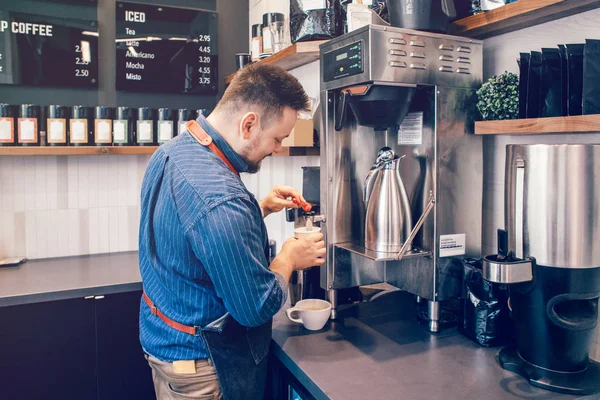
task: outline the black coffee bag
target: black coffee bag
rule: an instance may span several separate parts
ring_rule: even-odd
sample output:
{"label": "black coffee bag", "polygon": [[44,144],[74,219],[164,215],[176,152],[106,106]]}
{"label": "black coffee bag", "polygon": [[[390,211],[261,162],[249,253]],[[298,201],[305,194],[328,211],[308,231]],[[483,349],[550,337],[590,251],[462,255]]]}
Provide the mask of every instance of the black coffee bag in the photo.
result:
{"label": "black coffee bag", "polygon": [[561,97],[562,109],[562,115],[567,117],[568,113],[568,73],[567,54],[566,45],[558,45],[561,62],[561,73],[562,93]]}
{"label": "black coffee bag", "polygon": [[520,73],[519,78],[519,118],[522,119],[527,118],[527,100],[528,78],[529,67],[530,55],[529,53],[520,53],[520,59],[517,60],[519,65],[519,69]]}
{"label": "black coffee bag", "polygon": [[582,100],[583,78],[583,52],[585,45],[581,44],[567,44],[568,78],[568,115],[582,115]]}
{"label": "black coffee bag", "polygon": [[583,63],[583,90],[582,94],[583,106],[583,115],[596,114],[600,114],[600,40],[595,40],[587,39],[585,45]]}
{"label": "black coffee bag", "polygon": [[553,117],[562,116],[562,92],[561,69],[561,62],[558,48],[542,48],[542,55],[541,94],[541,106],[540,117]]}
{"label": "black coffee bag", "polygon": [[541,83],[542,61],[542,52],[532,51],[531,53],[528,74],[527,104],[527,108],[526,112],[527,118],[539,118],[540,116]]}

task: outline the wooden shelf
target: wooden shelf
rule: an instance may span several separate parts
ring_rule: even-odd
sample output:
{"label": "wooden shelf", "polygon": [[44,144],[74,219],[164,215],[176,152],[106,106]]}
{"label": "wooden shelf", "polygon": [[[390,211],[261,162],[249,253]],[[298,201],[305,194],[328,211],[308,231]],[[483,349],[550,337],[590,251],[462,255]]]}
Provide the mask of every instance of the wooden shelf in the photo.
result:
{"label": "wooden shelf", "polygon": [[[110,146],[102,147],[98,146],[72,147],[73,146],[61,147],[44,146],[36,147],[26,147],[13,146],[9,147],[0,147],[0,156],[62,156],[85,155],[149,155],[154,153],[158,148],[158,146]],[[286,147],[281,152],[273,154],[275,156],[300,156],[319,155],[319,149],[310,147]]]}
{"label": "wooden shelf", "polygon": [[[277,53],[276,53],[257,62],[259,63],[264,64],[274,64],[286,70],[290,70],[312,62],[319,59],[319,45],[327,41],[313,41],[309,42],[299,42],[288,47]],[[237,72],[225,77],[225,83],[227,84],[231,83]]]}
{"label": "wooden shelf", "polygon": [[273,153],[273,156],[316,156],[320,155],[320,149],[313,147],[284,147],[282,151],[277,153]]}
{"label": "wooden shelf", "polygon": [[24,147],[16,146],[14,147],[0,147],[0,156],[59,156],[82,155],[146,155],[153,154],[159,146],[81,146],[83,147],[68,146],[60,147],[56,146]]}
{"label": "wooden shelf", "polygon": [[596,0],[519,0],[496,9],[455,21],[450,27],[451,34],[481,39],[506,33],[568,16],[600,7],[600,1]]}
{"label": "wooden shelf", "polygon": [[482,135],[522,135],[537,134],[560,133],[577,133],[600,132],[600,114],[590,115],[528,119],[507,120],[495,121],[483,121],[475,123],[475,134]]}

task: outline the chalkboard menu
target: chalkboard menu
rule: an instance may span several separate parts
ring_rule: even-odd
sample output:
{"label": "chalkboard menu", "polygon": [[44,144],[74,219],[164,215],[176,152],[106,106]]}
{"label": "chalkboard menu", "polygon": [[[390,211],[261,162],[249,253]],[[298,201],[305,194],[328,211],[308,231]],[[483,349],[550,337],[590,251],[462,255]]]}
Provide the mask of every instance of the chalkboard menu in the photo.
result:
{"label": "chalkboard menu", "polygon": [[96,21],[41,16],[0,10],[0,84],[70,87],[98,87],[98,25]]}
{"label": "chalkboard menu", "polygon": [[195,94],[215,94],[217,87],[217,15],[213,12],[125,2],[118,1],[116,7],[116,89],[124,91],[186,93]]}

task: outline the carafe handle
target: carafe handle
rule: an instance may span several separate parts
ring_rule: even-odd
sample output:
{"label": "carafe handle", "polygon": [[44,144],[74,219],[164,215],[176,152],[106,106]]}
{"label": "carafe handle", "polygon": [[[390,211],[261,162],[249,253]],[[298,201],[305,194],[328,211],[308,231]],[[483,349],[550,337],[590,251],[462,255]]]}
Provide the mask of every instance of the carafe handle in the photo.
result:
{"label": "carafe handle", "polygon": [[339,95],[338,102],[338,106],[335,111],[334,120],[335,130],[338,131],[342,130],[345,123],[347,110],[347,99],[350,95],[350,91],[342,89]]}
{"label": "carafe handle", "polygon": [[515,257],[522,260],[524,257],[524,209],[525,195],[524,191],[525,161],[519,158],[516,162],[516,182],[515,205]]}

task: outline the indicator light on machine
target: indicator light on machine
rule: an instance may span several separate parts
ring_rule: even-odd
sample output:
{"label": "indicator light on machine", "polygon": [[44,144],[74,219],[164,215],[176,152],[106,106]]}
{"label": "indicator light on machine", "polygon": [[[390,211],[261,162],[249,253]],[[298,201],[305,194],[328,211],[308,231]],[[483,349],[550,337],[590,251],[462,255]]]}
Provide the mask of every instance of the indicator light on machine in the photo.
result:
{"label": "indicator light on machine", "polygon": [[344,71],[344,67],[340,67],[339,71],[340,69],[340,72],[343,72]]}

